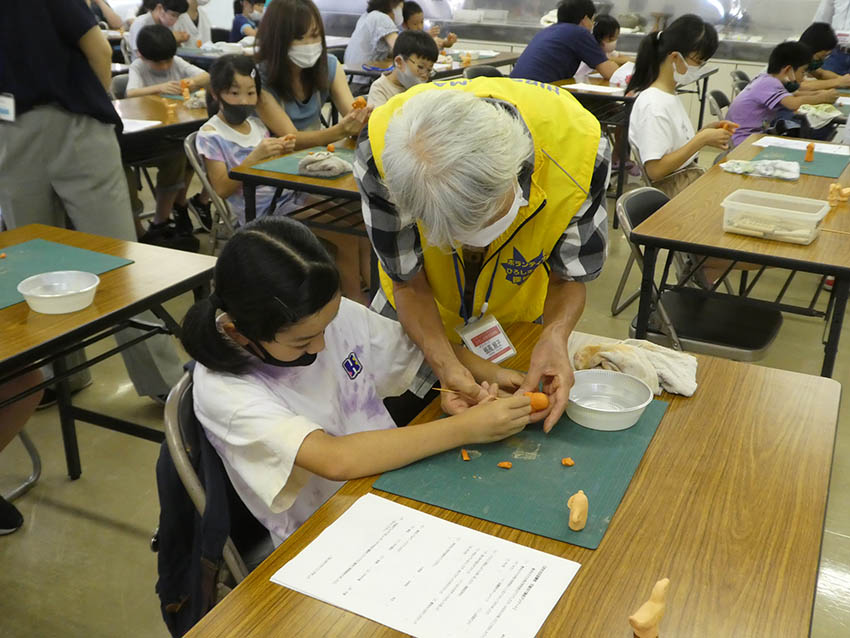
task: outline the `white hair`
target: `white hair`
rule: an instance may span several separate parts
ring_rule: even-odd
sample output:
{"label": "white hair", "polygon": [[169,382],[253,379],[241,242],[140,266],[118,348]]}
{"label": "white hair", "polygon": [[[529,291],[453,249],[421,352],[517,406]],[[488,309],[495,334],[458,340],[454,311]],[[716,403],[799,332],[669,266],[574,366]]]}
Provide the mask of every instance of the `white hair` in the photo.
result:
{"label": "white hair", "polygon": [[478,231],[503,208],[507,193],[513,189],[522,165],[533,151],[533,145],[525,126],[504,108],[465,92],[433,90],[414,96],[393,116],[388,125],[383,156],[384,182],[391,200],[404,220],[422,221],[429,244],[446,249],[457,243],[457,238]]}

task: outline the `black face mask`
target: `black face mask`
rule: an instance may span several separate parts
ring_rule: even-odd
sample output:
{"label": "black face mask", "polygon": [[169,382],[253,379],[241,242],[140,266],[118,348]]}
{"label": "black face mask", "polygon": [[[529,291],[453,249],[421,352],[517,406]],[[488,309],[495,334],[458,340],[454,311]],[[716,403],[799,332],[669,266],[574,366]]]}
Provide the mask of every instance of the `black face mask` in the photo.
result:
{"label": "black face mask", "polygon": [[258,341],[253,344],[262,354],[262,356],[258,355],[253,349],[248,346],[243,346],[248,352],[262,360],[265,364],[281,367],[304,367],[313,364],[317,358],[317,353],[305,353],[296,359],[291,361],[283,361],[272,356]]}
{"label": "black face mask", "polygon": [[255,106],[251,105],[235,105],[229,104],[221,100],[220,104],[223,112],[224,118],[229,124],[236,125],[242,124],[250,116],[254,113]]}
{"label": "black face mask", "polygon": [[793,94],[800,88],[800,83],[795,81],[788,82],[784,82],[783,85],[786,91]]}

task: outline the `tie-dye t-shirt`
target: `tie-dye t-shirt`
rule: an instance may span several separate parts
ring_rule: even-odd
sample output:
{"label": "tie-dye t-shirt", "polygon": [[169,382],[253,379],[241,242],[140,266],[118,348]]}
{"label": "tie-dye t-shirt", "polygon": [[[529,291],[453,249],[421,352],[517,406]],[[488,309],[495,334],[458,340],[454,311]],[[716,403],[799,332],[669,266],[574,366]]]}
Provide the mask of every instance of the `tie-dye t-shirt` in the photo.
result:
{"label": "tie-dye t-shirt", "polygon": [[341,487],[342,483],[322,478],[294,465],[297,453],[306,436],[318,429],[335,436],[396,427],[381,399],[405,393],[423,362],[423,355],[409,339],[399,324],[343,297],[338,314],[325,330],[325,347],[312,365],[301,367],[282,367],[258,363],[239,375],[212,371],[198,363],[194,373],[194,408],[210,442],[221,458],[234,488],[253,515],[269,530],[276,545],[281,543]]}

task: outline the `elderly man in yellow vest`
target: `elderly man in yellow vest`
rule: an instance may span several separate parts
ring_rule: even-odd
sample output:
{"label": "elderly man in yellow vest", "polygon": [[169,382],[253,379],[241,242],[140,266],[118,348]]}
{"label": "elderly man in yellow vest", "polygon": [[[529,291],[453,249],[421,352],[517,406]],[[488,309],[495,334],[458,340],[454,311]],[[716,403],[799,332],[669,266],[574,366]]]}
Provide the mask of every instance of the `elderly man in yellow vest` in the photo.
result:
{"label": "elderly man in yellow vest", "polygon": [[[372,307],[386,316],[398,318],[413,341],[418,344],[442,386],[458,393],[442,395],[444,408],[453,414],[485,397],[487,393],[462,362],[469,350],[497,364],[513,352],[501,328],[517,321],[543,321],[544,329],[525,376],[509,369],[498,372],[500,390],[511,392],[536,390],[541,383],[551,402],[547,410],[538,414],[548,432],[564,412],[574,377],[567,350],[568,339],[585,306],[585,283],[599,275],[607,252],[607,214],[603,206],[610,170],[610,148],[597,120],[566,92],[554,86],[524,80],[483,78],[422,84],[399,95],[374,112],[358,143],[355,170],[370,238],[381,263],[381,288]],[[421,397],[435,381],[433,376],[412,389]]]}

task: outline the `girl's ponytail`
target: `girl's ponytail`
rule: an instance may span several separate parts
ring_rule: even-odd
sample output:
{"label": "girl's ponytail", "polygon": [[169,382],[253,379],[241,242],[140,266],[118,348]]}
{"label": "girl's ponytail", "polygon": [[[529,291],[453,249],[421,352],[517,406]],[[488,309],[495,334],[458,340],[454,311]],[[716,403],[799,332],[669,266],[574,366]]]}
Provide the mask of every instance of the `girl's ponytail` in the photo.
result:
{"label": "girl's ponytail", "polygon": [[227,337],[220,332],[216,324],[218,305],[215,301],[215,293],[209,298],[203,299],[195,303],[188,311],[184,318],[181,333],[181,340],[184,348],[191,357],[206,367],[214,370],[226,372],[237,372],[245,365],[246,357]]}
{"label": "girl's ponytail", "polygon": [[660,42],[663,32],[657,31],[648,34],[642,38],[638,50],[634,71],[627,85],[626,93],[639,92],[649,87],[658,77],[662,60],[660,53],[661,46]]}

